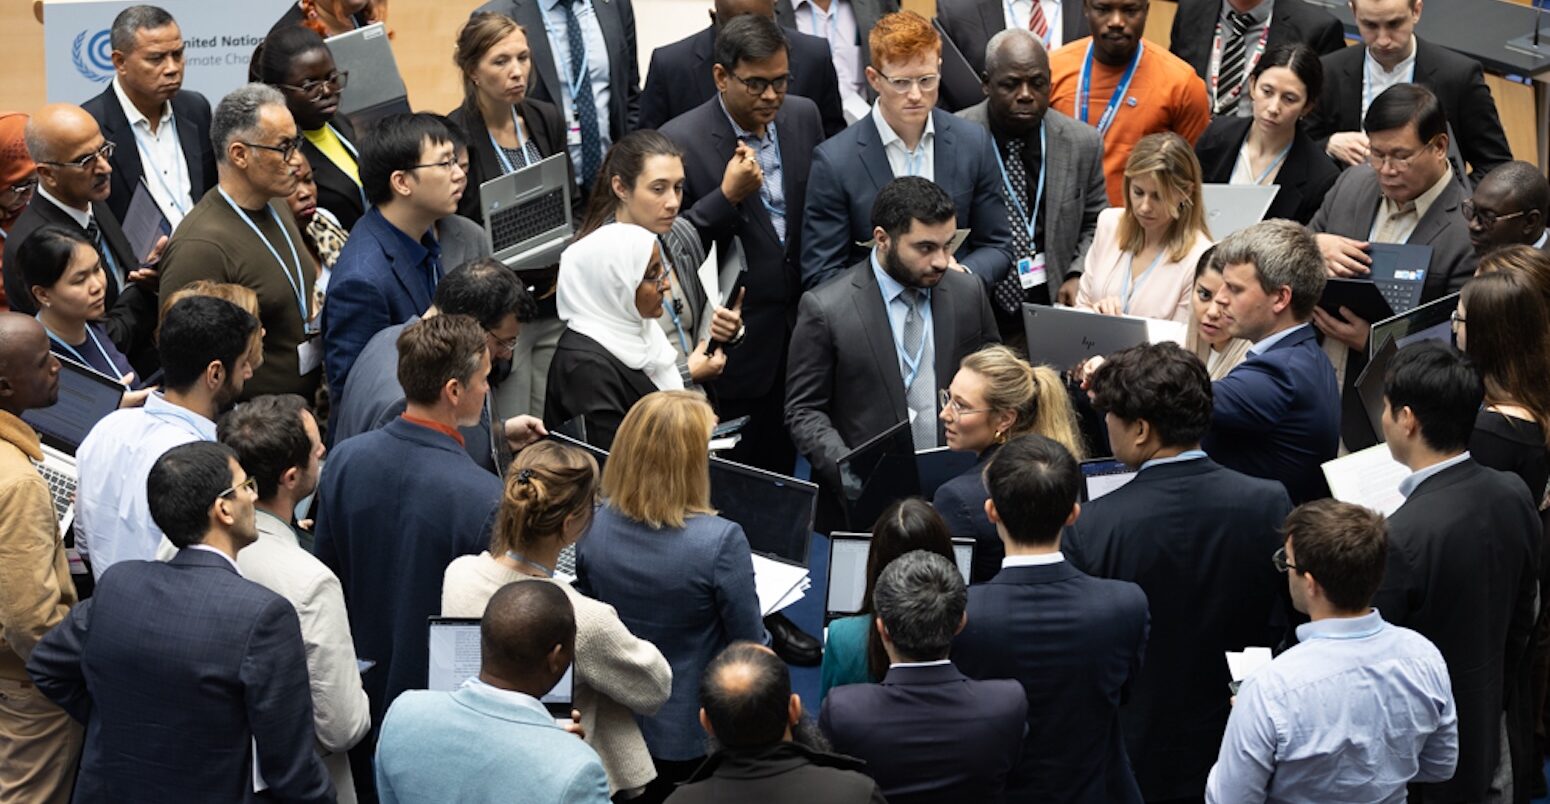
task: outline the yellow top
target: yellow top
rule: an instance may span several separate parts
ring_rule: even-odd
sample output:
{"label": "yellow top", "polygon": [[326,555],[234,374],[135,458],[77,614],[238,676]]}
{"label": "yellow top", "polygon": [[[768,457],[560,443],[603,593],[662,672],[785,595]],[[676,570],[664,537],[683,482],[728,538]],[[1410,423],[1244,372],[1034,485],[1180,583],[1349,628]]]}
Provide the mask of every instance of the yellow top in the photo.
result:
{"label": "yellow top", "polygon": [[326,125],[315,130],[304,131],[303,135],[336,166],[341,170],[359,186],[360,182],[357,163],[351,153],[331,127]]}

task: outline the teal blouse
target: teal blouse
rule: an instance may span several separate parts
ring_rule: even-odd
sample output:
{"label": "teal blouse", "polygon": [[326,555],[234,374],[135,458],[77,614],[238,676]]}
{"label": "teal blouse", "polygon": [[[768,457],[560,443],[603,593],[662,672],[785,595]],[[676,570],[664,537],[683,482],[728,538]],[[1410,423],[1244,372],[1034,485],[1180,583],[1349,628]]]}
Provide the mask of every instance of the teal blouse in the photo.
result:
{"label": "teal blouse", "polygon": [[820,700],[831,688],[848,684],[875,683],[869,673],[867,659],[867,644],[873,615],[866,614],[836,619],[830,623],[821,666],[821,689]]}

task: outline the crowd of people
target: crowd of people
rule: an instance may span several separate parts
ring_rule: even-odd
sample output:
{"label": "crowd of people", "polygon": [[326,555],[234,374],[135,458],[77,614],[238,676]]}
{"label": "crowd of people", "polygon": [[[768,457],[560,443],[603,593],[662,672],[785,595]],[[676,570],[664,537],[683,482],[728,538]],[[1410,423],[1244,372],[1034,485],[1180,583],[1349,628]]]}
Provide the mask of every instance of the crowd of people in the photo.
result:
{"label": "crowd of people", "polygon": [[[1550,184],[1541,168],[1512,158],[1479,63],[1416,37],[1422,0],[1351,0],[1357,44],[1325,10],[1293,0],[1179,0],[1168,49],[1144,37],[1149,0],[938,0],[934,22],[889,0],[714,0],[710,26],[653,52],[641,86],[632,0],[490,0],[447,38],[464,96],[459,108],[353,120],[339,110],[351,76],[325,38],[389,20],[387,0],[299,0],[253,52],[248,82],[213,100],[184,88],[184,36],[166,9],[136,4],[111,21],[112,82],[99,96],[0,116],[0,608],[0,801],[694,802],[1519,802],[1544,793],[1550,719],[1550,553],[1543,544],[1550,513]],[[918,451],[964,452],[968,468],[918,496],[888,500],[871,530],[860,609],[814,634],[762,605],[748,534],[711,504],[712,435],[730,420],[744,422],[722,458],[817,484],[816,531],[846,530],[847,455],[896,426]],[[552,265],[513,269],[491,249],[482,186],[556,156],[564,165],[575,235]],[[1324,297],[1330,280],[1368,277],[1377,243],[1426,246],[1419,301],[1453,306],[1449,337],[1412,338],[1377,363],[1374,322]],[[1186,334],[1062,366],[1029,359],[1029,305],[1164,321]],[[1351,423],[1372,429],[1404,476],[1389,514],[1332,499],[1324,465],[1359,449]],[[72,444],[33,428],[38,413],[74,405],[62,374],[118,390],[119,404]],[[433,690],[431,619],[478,620],[478,654],[457,685]],[[1205,185],[1275,185],[1265,221],[1213,233]],[[1102,457],[1130,469],[1127,484],[1089,500],[1081,463]],[[982,78],[983,98],[949,103],[946,59],[964,59]],[[735,292],[707,286],[709,255],[743,255]],[[1271,648],[1270,663],[1236,679],[1223,653]],[[817,701],[795,693],[790,665],[822,667]],[[61,499],[50,462],[63,453],[74,487]],[[1366,416],[1367,373],[1381,389],[1382,416]],[[160,232],[125,224],[158,212]]]}

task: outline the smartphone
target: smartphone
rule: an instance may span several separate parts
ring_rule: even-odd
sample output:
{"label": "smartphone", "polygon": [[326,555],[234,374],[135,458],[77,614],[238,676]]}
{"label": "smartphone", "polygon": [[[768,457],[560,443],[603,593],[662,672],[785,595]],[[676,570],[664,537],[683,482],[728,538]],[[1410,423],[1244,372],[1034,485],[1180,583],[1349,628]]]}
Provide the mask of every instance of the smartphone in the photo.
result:
{"label": "smartphone", "polygon": [[716,424],[714,428],[711,437],[712,439],[723,438],[734,434],[741,430],[750,420],[750,416],[746,415]]}

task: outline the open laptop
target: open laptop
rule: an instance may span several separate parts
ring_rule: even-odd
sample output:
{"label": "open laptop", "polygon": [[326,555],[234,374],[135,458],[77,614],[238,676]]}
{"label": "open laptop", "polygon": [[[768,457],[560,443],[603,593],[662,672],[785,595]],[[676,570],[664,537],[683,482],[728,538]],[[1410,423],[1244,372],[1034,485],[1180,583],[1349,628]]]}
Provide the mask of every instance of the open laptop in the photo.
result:
{"label": "open laptop", "polygon": [[547,268],[558,263],[560,254],[573,238],[574,230],[571,209],[573,183],[567,168],[569,155],[561,152],[480,185],[481,215],[495,258],[514,270],[521,271]]}
{"label": "open laptop", "polygon": [[1243,185],[1208,183],[1202,185],[1202,199],[1205,210],[1206,222],[1212,238],[1219,242],[1225,237],[1262,221],[1267,213],[1279,190],[1279,185]]}
{"label": "open laptop", "polygon": [[[866,588],[866,572],[872,537],[871,533],[834,532],[830,537],[826,606],[826,619],[852,615],[860,611]],[[964,582],[968,585],[974,556],[975,542],[970,538],[956,537],[952,539],[955,561],[963,576]]]}
{"label": "open laptop", "polygon": [[[550,430],[549,438],[558,442],[584,451],[592,455],[597,463],[599,471],[599,477],[608,457],[609,452],[584,441],[585,425],[582,417],[579,416]],[[555,568],[557,575],[563,575],[570,580],[577,576],[575,552],[575,544],[563,547],[557,558]]]}
{"label": "open laptop", "polygon": [[1372,260],[1369,277],[1379,290],[1396,314],[1403,314],[1419,306],[1421,302],[1432,251],[1431,246],[1414,244],[1372,243],[1369,247],[1369,254]]}
{"label": "open laptop", "polygon": [[1369,354],[1375,354],[1380,346],[1387,340],[1393,340],[1399,350],[1414,342],[1433,340],[1451,344],[1453,340],[1452,322],[1451,317],[1458,305],[1460,294],[1453,293],[1394,316],[1372,323],[1369,344]]}
{"label": "open laptop", "polygon": [[39,434],[44,458],[36,467],[47,482],[52,496],[61,533],[65,532],[73,521],[77,476],[75,452],[89,431],[103,418],[117,409],[126,390],[122,384],[90,368],[65,358],[60,358],[58,401],[53,406],[24,411],[21,418]]}
{"label": "open laptop", "polygon": [[[427,689],[435,691],[452,691],[460,688],[465,681],[478,675],[482,658],[479,618],[433,617],[428,618],[428,678]],[[571,723],[570,713],[574,707],[574,666],[573,664],[551,690],[539,699],[559,724]]]}
{"label": "open laptop", "polygon": [[349,84],[341,93],[338,112],[348,117],[359,135],[365,136],[373,124],[390,114],[405,114],[412,111],[407,98],[407,92],[396,63],[385,27],[382,23],[375,23],[325,39],[338,70],[349,73]]}
{"label": "open laptop", "polygon": [[709,467],[711,504],[722,517],[741,525],[753,552],[806,566],[816,510],[818,487],[810,482],[722,459],[713,457]]}
{"label": "open laptop", "polygon": [[979,103],[986,98],[981,78],[938,20],[933,17],[932,24],[941,39],[941,83],[938,105],[949,111],[955,112]]}
{"label": "open laptop", "polygon": [[1105,355],[1143,343],[1166,341],[1183,342],[1186,327],[1178,322],[1147,319],[1138,317],[1106,315],[1087,310],[1031,304],[1023,304],[1023,315],[1030,363],[1049,365],[1058,371],[1064,371],[1094,356]]}
{"label": "open laptop", "polygon": [[836,462],[842,486],[839,491],[847,525],[852,532],[869,531],[877,518],[888,505],[900,499],[920,495],[920,481],[909,422],[905,420],[897,423],[852,450]]}
{"label": "open laptop", "polygon": [[1105,458],[1084,461],[1080,464],[1083,480],[1080,497],[1082,502],[1090,502],[1108,494],[1130,482],[1136,476],[1136,470],[1113,458]]}
{"label": "open laptop", "polygon": [[1356,394],[1344,396],[1342,408],[1342,440],[1349,451],[1354,452],[1386,441],[1382,425],[1385,379],[1389,367],[1401,347],[1394,338],[1387,336],[1374,351],[1356,382]]}

